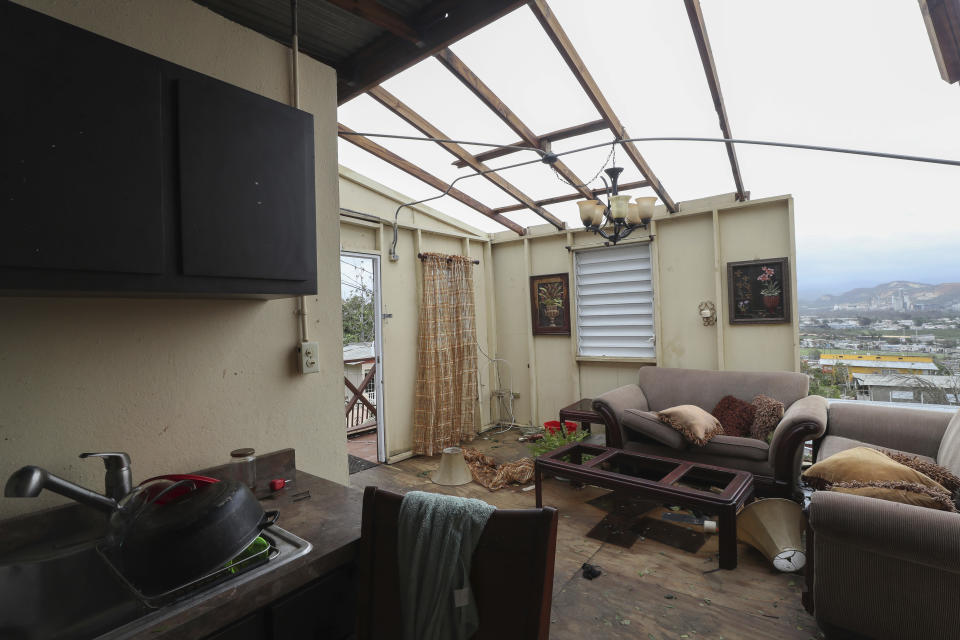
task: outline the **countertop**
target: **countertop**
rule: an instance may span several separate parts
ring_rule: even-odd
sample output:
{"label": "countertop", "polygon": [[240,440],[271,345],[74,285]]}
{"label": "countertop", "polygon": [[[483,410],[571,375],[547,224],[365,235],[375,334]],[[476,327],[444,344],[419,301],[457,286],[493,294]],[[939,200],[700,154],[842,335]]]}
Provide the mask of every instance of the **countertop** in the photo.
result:
{"label": "countertop", "polygon": [[[158,622],[136,636],[140,638],[179,640],[201,638],[294,591],[300,587],[354,560],[359,542],[363,492],[296,470],[293,482],[288,482],[287,487],[260,501],[265,509],[279,509],[278,525],[311,543],[313,547],[310,553],[247,583],[219,594],[209,600],[186,611]],[[291,496],[309,490],[311,498],[294,501]]]}

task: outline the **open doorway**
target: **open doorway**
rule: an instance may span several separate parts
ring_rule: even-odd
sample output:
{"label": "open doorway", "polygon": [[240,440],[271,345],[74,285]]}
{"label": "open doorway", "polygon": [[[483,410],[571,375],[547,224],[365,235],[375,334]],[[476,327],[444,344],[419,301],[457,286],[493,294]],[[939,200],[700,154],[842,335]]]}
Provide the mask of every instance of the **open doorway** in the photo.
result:
{"label": "open doorway", "polygon": [[385,426],[383,388],[382,337],[380,275],[380,257],[376,255],[348,252],[343,252],[340,259],[342,308],[345,427],[350,473],[356,472],[385,461],[384,430]]}

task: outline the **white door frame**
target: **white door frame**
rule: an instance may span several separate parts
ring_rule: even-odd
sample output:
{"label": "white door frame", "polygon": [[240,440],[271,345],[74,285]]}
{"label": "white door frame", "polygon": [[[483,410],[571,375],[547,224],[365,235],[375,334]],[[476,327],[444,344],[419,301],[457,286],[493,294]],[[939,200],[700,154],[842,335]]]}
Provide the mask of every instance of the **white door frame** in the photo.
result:
{"label": "white door frame", "polygon": [[381,256],[377,253],[367,253],[355,251],[341,251],[341,256],[371,260],[373,276],[373,305],[375,314],[374,323],[374,342],[376,371],[375,376],[375,389],[377,413],[377,458],[380,463],[386,462],[385,432],[386,414],[386,403],[384,391],[383,368],[382,305],[380,267]]}

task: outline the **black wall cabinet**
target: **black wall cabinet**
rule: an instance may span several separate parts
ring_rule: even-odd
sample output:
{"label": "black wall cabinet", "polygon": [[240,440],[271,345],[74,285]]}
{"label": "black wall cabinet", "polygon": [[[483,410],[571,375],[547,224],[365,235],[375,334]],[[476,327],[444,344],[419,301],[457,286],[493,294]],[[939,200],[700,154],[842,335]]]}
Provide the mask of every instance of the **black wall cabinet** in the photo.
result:
{"label": "black wall cabinet", "polygon": [[155,295],[278,297],[317,293],[313,131],[311,115],[157,58],[19,6],[0,0],[0,73],[5,85],[0,117],[0,293]]}

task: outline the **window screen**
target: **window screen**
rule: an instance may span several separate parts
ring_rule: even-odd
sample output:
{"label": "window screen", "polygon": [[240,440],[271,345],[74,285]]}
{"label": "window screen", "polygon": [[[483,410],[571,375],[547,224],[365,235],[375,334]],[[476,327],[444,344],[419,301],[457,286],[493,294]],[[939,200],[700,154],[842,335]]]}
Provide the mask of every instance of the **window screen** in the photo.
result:
{"label": "window screen", "polygon": [[651,263],[649,243],[637,243],[575,252],[575,289],[577,304],[577,326],[578,354],[583,356],[642,357],[655,358],[653,294]]}

